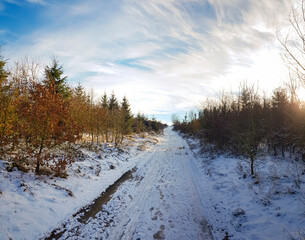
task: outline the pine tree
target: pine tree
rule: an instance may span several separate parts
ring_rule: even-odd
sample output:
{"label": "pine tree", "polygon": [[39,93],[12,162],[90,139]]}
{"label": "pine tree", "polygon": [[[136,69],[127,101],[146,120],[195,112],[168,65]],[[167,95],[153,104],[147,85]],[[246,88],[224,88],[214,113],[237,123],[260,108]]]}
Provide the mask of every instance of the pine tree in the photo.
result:
{"label": "pine tree", "polygon": [[154,115],[153,116],[151,122],[151,127],[152,131],[153,131],[157,132],[158,130],[157,121]]}
{"label": "pine tree", "polygon": [[104,137],[104,139],[107,143],[109,141],[110,119],[109,106],[109,102],[108,97],[106,92],[105,91],[103,97],[102,95],[101,104],[102,108],[104,112],[104,120],[102,124],[103,133]]}
{"label": "pine tree", "polygon": [[109,100],[108,105],[110,111],[112,111],[119,108],[118,100],[117,99],[113,91],[112,93]]}
{"label": "pine tree", "polygon": [[273,130],[272,139],[273,145],[274,155],[277,155],[277,148],[280,147],[282,152],[282,156],[284,157],[284,152],[285,144],[288,140],[288,134],[290,125],[289,123],[288,125],[290,116],[288,116],[289,111],[288,113],[289,102],[286,90],[282,88],[278,88],[273,91],[272,102],[271,101],[272,107],[272,126]]}
{"label": "pine tree", "polygon": [[69,109],[70,107],[69,115],[68,120],[69,118],[69,123],[71,126],[71,128],[78,131],[80,136],[82,137],[82,134],[85,132],[87,125],[86,126],[87,121],[87,97],[84,89],[79,83],[78,86],[74,88],[72,94],[69,99]]}
{"label": "pine tree", "polygon": [[119,106],[118,101],[113,91],[108,102],[108,109],[109,125],[109,129],[111,129],[111,134],[112,138],[111,141],[112,143],[114,141],[116,143],[120,125]]}
{"label": "pine tree", "polygon": [[133,129],[134,127],[134,132],[139,133],[145,131],[146,127],[145,122],[147,122],[147,120],[144,115],[139,112],[134,120],[134,124]]}
{"label": "pine tree", "polygon": [[108,103],[108,99],[107,94],[105,91],[104,94],[101,100],[101,105],[105,110],[109,107]]}
{"label": "pine tree", "polygon": [[124,96],[122,101],[121,106],[123,117],[123,130],[124,134],[127,134],[131,132],[132,120],[132,116],[131,112],[130,105],[126,97],[127,96]]}
{"label": "pine tree", "polygon": [[56,58],[52,58],[52,61],[51,66],[46,66],[45,69],[45,76],[44,83],[47,87],[48,86],[54,85],[55,87],[56,92],[58,93],[65,98],[67,98],[70,94],[70,90],[67,84],[66,79],[67,81],[67,76],[63,77],[62,76],[64,72],[63,71],[63,67],[59,65],[58,61]]}
{"label": "pine tree", "polygon": [[14,107],[12,101],[11,91],[11,87],[8,81],[9,72],[5,70],[6,61],[4,60],[2,56],[0,56],[0,147],[8,143],[9,137],[9,136],[13,134],[13,123],[15,114]]}
{"label": "pine tree", "polygon": [[83,86],[82,86],[79,82],[77,87],[75,87],[74,92],[75,97],[80,100],[85,101],[86,97],[86,94]]}
{"label": "pine tree", "polygon": [[7,80],[9,74],[5,69],[6,62],[0,54],[0,86],[1,86],[8,81]]}

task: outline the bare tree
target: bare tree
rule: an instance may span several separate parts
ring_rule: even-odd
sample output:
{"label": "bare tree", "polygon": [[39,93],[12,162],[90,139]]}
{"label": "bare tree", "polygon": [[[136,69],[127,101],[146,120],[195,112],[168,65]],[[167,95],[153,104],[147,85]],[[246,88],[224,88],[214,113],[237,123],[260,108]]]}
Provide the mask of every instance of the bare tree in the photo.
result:
{"label": "bare tree", "polygon": [[305,0],[296,0],[292,6],[289,17],[289,24],[290,22],[289,28],[287,32],[282,29],[277,31],[277,37],[283,49],[282,57],[288,66],[290,71],[297,75],[298,78],[303,85],[305,85]]}
{"label": "bare tree", "polygon": [[297,94],[298,90],[300,86],[299,81],[294,77],[290,75],[290,79],[286,82],[284,82],[285,89],[286,88],[287,88],[290,98],[290,102],[293,104],[297,104],[299,101]]}

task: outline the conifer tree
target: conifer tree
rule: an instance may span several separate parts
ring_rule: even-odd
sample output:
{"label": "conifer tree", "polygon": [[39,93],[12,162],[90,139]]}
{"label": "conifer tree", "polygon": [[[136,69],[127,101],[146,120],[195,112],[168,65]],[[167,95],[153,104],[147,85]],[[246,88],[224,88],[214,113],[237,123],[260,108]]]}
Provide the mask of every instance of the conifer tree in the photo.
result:
{"label": "conifer tree", "polygon": [[108,111],[109,123],[109,127],[111,130],[111,138],[112,136],[111,142],[116,141],[117,136],[118,132],[118,129],[120,125],[119,118],[119,106],[118,101],[113,91],[108,101]]}
{"label": "conifer tree", "polygon": [[109,110],[112,111],[119,108],[118,100],[117,99],[113,91],[112,93],[109,100],[108,105]]}
{"label": "conifer tree", "polygon": [[155,117],[156,116],[153,116],[151,122],[151,127],[152,131],[153,131],[157,132],[158,130],[157,121]]}
{"label": "conifer tree", "polygon": [[122,101],[121,106],[123,117],[123,133],[126,134],[130,133],[131,131],[132,120],[132,116],[131,112],[130,105],[126,97],[127,96],[124,96]]}
{"label": "conifer tree", "polygon": [[105,91],[104,93],[101,100],[101,106],[105,109],[107,109],[109,107],[108,103],[108,99],[107,94]]}
{"label": "conifer tree", "polygon": [[6,61],[2,58],[4,57],[0,56],[0,147],[8,143],[9,139],[8,139],[13,133],[13,125],[14,117],[15,113],[14,108],[12,101],[12,96],[11,87],[8,81],[9,72],[5,69]]}
{"label": "conifer tree", "polygon": [[84,101],[85,101],[86,97],[85,91],[82,85],[79,83],[77,87],[75,87],[74,92],[74,94],[76,98],[81,100]]}
{"label": "conifer tree", "polygon": [[291,127],[289,123],[289,118],[291,118],[292,117],[288,116],[288,112],[289,102],[286,90],[282,88],[278,88],[273,91],[272,101],[271,99],[272,109],[272,132],[273,132],[272,136],[274,155],[277,155],[277,148],[281,148],[282,155],[284,158],[284,150],[285,144],[288,140],[288,135],[289,129],[287,128]]}
{"label": "conifer tree", "polygon": [[70,94],[70,90],[68,86],[67,85],[67,76],[63,77],[63,68],[60,64],[59,66],[58,60],[54,57],[55,58],[52,58],[51,66],[46,66],[45,69],[45,76],[44,83],[47,87],[48,86],[54,85],[57,93],[58,93],[65,98],[67,98]]}
{"label": "conifer tree", "polygon": [[108,97],[106,92],[105,91],[101,99],[101,105],[104,112],[104,120],[102,124],[103,133],[105,142],[108,142],[109,140],[110,123],[110,119],[109,102]]}
{"label": "conifer tree", "polygon": [[86,113],[87,115],[87,97],[84,89],[79,83],[78,86],[73,89],[72,94],[69,99],[69,109],[70,107],[69,116],[69,120],[71,126],[74,130],[77,129],[77,130],[81,136],[85,132],[86,128],[87,119]]}

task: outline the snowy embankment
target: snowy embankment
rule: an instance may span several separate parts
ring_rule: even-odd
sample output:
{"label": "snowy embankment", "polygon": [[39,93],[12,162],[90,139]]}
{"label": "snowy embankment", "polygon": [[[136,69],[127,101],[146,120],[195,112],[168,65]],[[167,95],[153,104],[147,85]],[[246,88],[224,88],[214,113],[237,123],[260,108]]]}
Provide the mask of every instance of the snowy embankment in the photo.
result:
{"label": "snowy embankment", "polygon": [[36,239],[44,236],[44,234],[51,231],[84,206],[89,204],[127,171],[131,169],[138,164],[145,154],[149,154],[149,148],[158,142],[158,136],[138,137],[126,139],[122,148],[115,148],[109,144],[102,147],[96,147],[91,151],[81,148],[83,157],[78,159],[68,167],[67,172],[69,176],[65,179],[41,175],[37,176],[32,173],[25,173],[15,170],[9,173],[6,169],[9,163],[0,161],[0,239]]}
{"label": "snowy embankment", "polygon": [[188,142],[195,155],[193,169],[197,184],[200,189],[200,196],[204,205],[204,213],[207,220],[213,228],[214,235],[216,239],[245,240],[270,239],[305,239],[305,163],[300,160],[296,162],[290,158],[285,159],[265,156],[260,158],[255,161],[255,177],[250,176],[250,162],[246,159],[240,159],[229,157],[223,155],[217,156],[211,156],[211,153],[201,153],[200,147],[198,141],[193,139],[187,139]]}

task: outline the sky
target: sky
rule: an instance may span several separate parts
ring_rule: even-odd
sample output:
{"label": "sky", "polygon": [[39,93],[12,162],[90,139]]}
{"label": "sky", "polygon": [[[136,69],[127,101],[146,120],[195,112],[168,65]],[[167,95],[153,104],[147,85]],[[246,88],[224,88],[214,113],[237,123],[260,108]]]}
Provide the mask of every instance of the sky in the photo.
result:
{"label": "sky", "polygon": [[2,45],[2,53],[12,63],[26,56],[40,63],[49,64],[51,57],[56,56],[62,65],[71,85],[75,86],[80,82],[88,91],[93,88],[97,99],[106,91],[110,94],[113,90],[120,100],[125,94],[131,105],[133,113],[141,112],[168,123],[173,113],[181,115],[199,106],[208,97],[217,97],[221,91],[236,92],[241,81],[258,84],[260,88],[268,93],[288,79],[287,69],[281,58],[281,49],[276,36],[276,31],[287,26],[291,0],[121,0],[0,0],[0,45]]}

